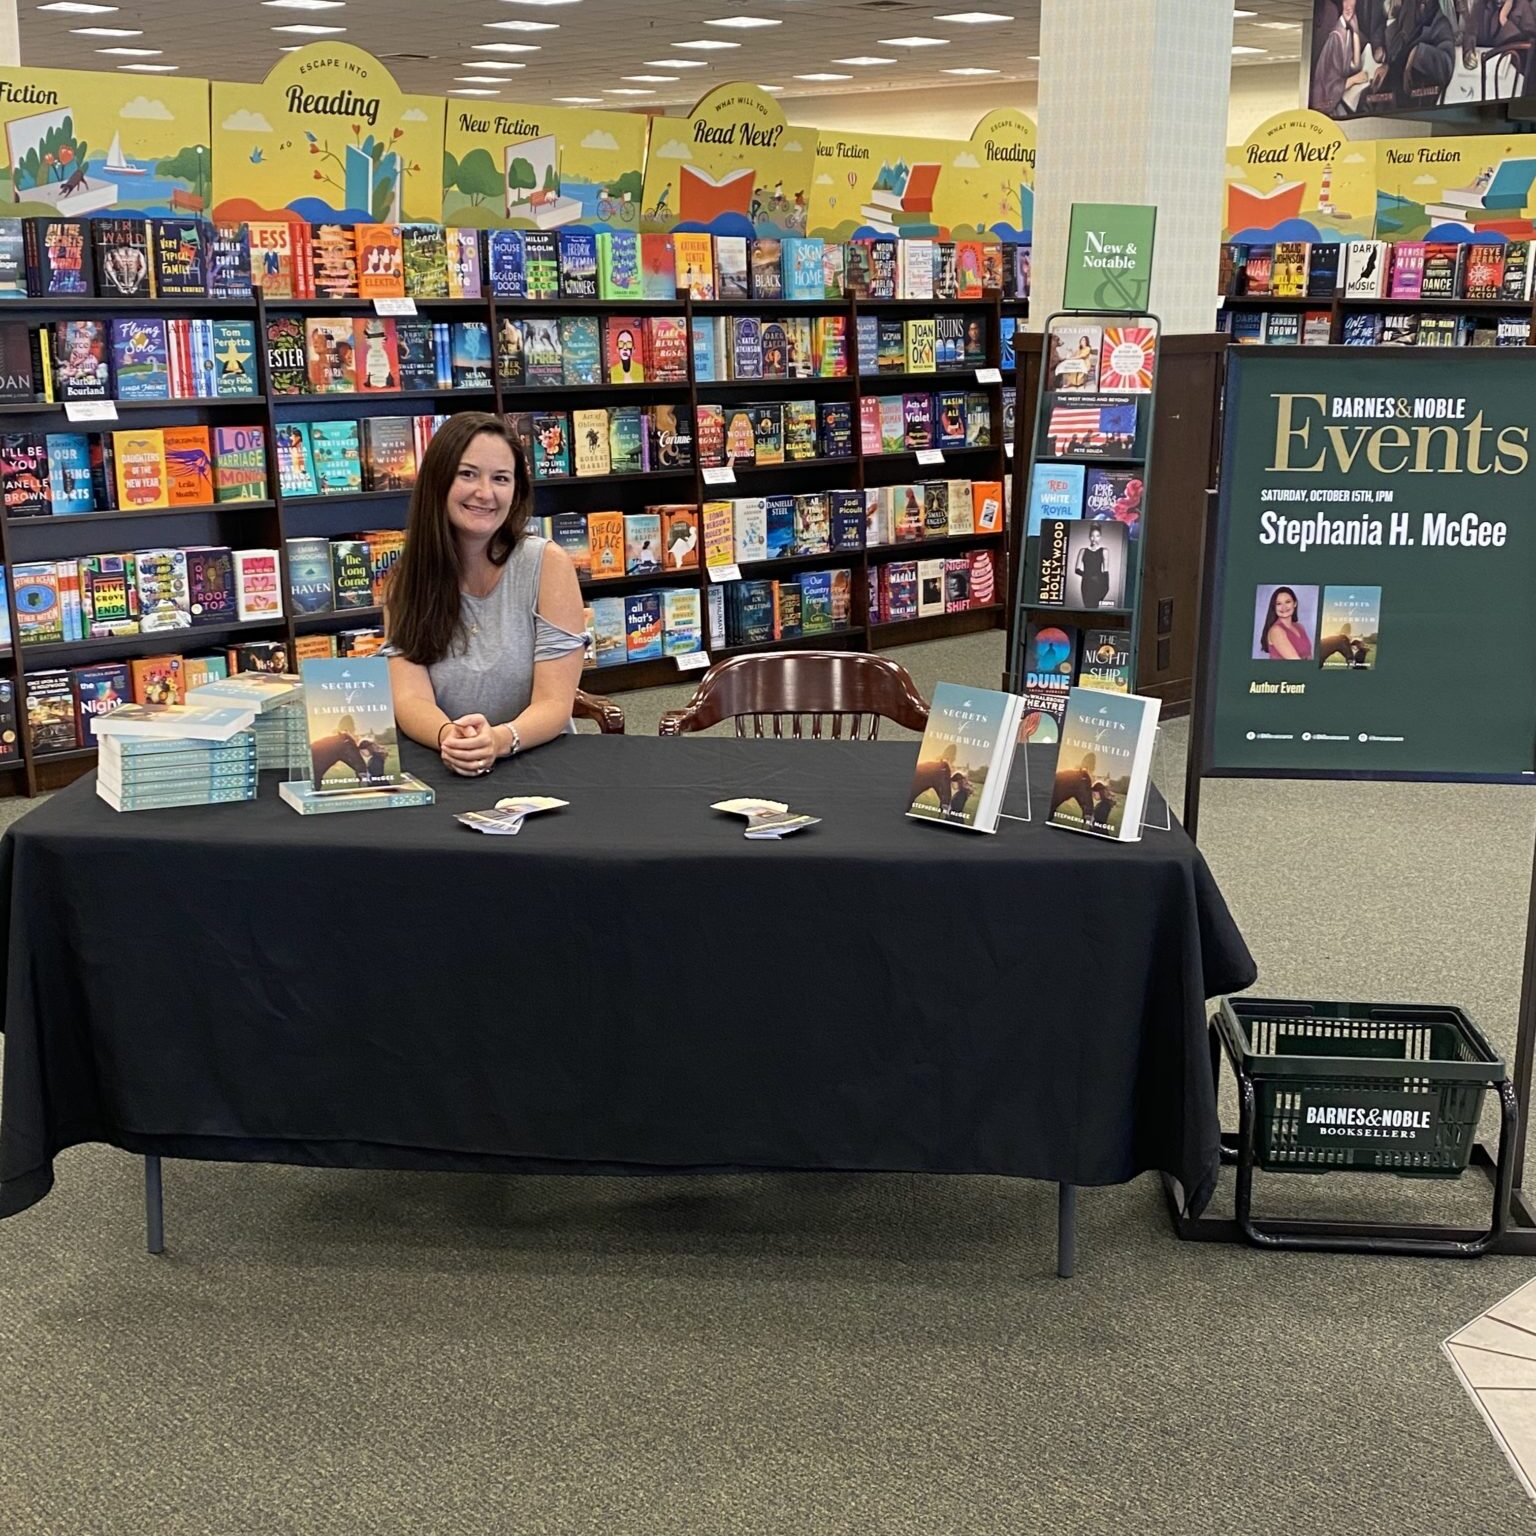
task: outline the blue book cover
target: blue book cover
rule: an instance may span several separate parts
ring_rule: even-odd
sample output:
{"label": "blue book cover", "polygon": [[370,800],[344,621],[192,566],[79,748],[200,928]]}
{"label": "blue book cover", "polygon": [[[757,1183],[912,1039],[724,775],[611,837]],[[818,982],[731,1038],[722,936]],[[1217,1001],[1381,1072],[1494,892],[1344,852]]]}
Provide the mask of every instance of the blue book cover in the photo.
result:
{"label": "blue book cover", "polygon": [[785,237],[781,243],[781,261],[784,283],[784,297],[790,299],[821,301],[825,293],[825,278],[823,268],[823,240],[818,237]]}
{"label": "blue book cover", "polygon": [[170,398],[169,361],[166,325],[165,320],[146,316],[127,319],[114,319],[111,323],[112,362],[118,400],[146,399],[161,400]]}
{"label": "blue book cover", "polygon": [[211,354],[217,398],[249,397],[257,394],[256,355],[254,325],[251,321],[218,319],[211,322],[212,336]]}
{"label": "blue book cover", "polygon": [[486,321],[462,321],[453,323],[452,332],[451,377],[453,389],[490,389],[492,385],[492,353],[489,327]]}
{"label": "blue book cover", "polygon": [[591,603],[594,665],[598,667],[624,664],[627,660],[624,600],[617,597],[595,597]]}
{"label": "blue book cover", "polygon": [[396,783],[403,778],[387,656],[304,659],[301,668],[312,769],[311,783],[318,789],[351,789]]}
{"label": "blue book cover", "polygon": [[630,662],[658,659],[663,656],[662,595],[658,592],[644,592],[629,596],[625,602],[626,659]]}
{"label": "blue book cover", "polygon": [[90,513],[96,510],[92,487],[89,441],[85,434],[58,433],[46,435],[46,447],[53,513],[59,515]]}
{"label": "blue book cover", "polygon": [[561,355],[561,381],[565,386],[598,384],[602,382],[601,340],[597,316],[561,316],[558,321]]}
{"label": "blue book cover", "polygon": [[765,497],[766,519],[766,558],[771,559],[788,557],[792,554],[795,540],[795,499],[793,495],[777,494]]}
{"label": "blue book cover", "polygon": [[598,267],[596,238],[594,232],[578,229],[563,229],[558,232],[559,272],[560,297],[598,299]]}
{"label": "blue book cover", "polygon": [[736,582],[736,611],[737,629],[736,644],[760,644],[773,640],[775,613],[773,582],[765,580]]}
{"label": "blue book cover", "polygon": [[829,492],[829,543],[832,550],[860,549],[864,546],[865,516],[863,496],[858,490],[835,489]]}
{"label": "blue book cover", "polygon": [[876,374],[879,370],[879,338],[880,322],[878,316],[868,313],[861,313],[857,316],[855,341],[858,370],[860,375]]}
{"label": "blue book cover", "polygon": [[1075,520],[1082,518],[1086,467],[1078,464],[1036,462],[1031,477],[1026,537],[1039,537],[1042,522],[1045,518]]}
{"label": "blue book cover", "polygon": [[1003,370],[1016,368],[1015,337],[1017,325],[1017,316],[1003,315],[1000,320],[1000,344],[1001,352],[1000,365]]}
{"label": "blue book cover", "polygon": [[488,237],[488,255],[492,296],[498,298],[527,298],[526,275],[521,232],[514,230],[492,229]]}
{"label": "blue book cover", "polygon": [[692,321],[692,346],[696,379],[701,382],[714,382],[720,379],[719,366],[714,344],[714,332],[710,319],[706,317],[694,317]]}
{"label": "blue book cover", "polygon": [[832,628],[831,596],[832,592],[832,572],[828,570],[802,572],[799,581],[801,592],[801,630],[806,635],[828,631]]}

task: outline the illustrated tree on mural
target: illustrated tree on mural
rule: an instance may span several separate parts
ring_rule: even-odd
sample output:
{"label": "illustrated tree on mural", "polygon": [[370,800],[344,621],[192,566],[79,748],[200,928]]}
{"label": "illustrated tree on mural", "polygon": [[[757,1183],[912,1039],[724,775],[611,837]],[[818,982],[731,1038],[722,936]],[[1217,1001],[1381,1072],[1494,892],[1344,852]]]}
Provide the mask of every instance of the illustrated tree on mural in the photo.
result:
{"label": "illustrated tree on mural", "polygon": [[205,146],[184,146],[174,156],[157,162],[155,174],[160,177],[188,182],[191,191],[206,204],[212,194],[210,156]]}
{"label": "illustrated tree on mural", "polygon": [[472,206],[477,206],[487,198],[500,198],[502,189],[501,178],[494,161],[488,151],[478,148],[472,150],[459,162],[450,154],[445,154],[445,185],[463,192],[470,200]]}
{"label": "illustrated tree on mural", "polygon": [[[402,167],[400,156],[392,146],[403,136],[404,130],[398,127],[393,129],[388,141],[376,138],[371,132],[364,138],[362,125],[354,122],[352,129],[356,143],[348,147],[367,158],[370,168],[368,207],[369,216],[377,221],[385,221],[393,214],[397,187],[403,174],[420,173],[421,165],[414,163]],[[330,149],[329,143],[306,131],[311,153],[333,163],[342,179],[318,168],[314,173],[314,179],[335,187],[345,201],[347,194],[347,167],[344,159]]]}
{"label": "illustrated tree on mural", "polygon": [[83,175],[87,159],[87,144],[75,141],[72,116],[65,115],[62,121],[46,132],[38,143],[29,147],[17,161],[13,170],[14,184],[19,191]]}
{"label": "illustrated tree on mural", "polygon": [[[513,158],[508,165],[506,183],[509,191],[515,194],[521,192],[532,192],[538,185],[538,179],[534,166],[527,158],[519,156]],[[525,201],[526,199],[513,198],[517,201]]]}

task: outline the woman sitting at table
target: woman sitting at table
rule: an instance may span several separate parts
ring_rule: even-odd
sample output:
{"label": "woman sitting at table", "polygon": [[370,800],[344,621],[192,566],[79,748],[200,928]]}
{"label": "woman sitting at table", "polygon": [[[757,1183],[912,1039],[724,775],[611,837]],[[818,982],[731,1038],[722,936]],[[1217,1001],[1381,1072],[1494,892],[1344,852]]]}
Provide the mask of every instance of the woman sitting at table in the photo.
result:
{"label": "woman sitting at table", "polygon": [[456,413],[438,429],[423,457],[410,505],[405,548],[391,575],[385,618],[396,722],[411,739],[437,748],[448,767],[463,775],[488,774],[495,761],[549,741],[568,730],[583,662],[583,602],[574,566],[564,550],[524,530],[533,509],[528,456],[508,425],[489,413]]}

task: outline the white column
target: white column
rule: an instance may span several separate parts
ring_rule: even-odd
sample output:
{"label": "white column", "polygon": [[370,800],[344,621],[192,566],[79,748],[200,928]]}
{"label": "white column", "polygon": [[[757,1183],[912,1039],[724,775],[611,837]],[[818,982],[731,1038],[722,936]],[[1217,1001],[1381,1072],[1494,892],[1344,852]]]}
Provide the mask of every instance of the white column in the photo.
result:
{"label": "white column", "polygon": [[1233,0],[1042,0],[1031,322],[1037,329],[1061,301],[1071,203],[1100,201],[1158,206],[1151,305],[1169,333],[1210,331],[1213,327],[1221,229],[1233,22]]}

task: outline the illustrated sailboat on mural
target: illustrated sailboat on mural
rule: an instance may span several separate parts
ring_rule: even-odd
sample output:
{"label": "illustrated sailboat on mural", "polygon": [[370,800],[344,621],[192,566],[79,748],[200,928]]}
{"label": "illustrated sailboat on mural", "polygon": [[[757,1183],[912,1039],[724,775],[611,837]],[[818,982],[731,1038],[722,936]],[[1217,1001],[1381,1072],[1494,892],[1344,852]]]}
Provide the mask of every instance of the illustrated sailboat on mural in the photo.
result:
{"label": "illustrated sailboat on mural", "polygon": [[114,133],[106,155],[105,170],[115,176],[141,176],[147,174],[147,168],[130,164],[123,156],[120,133]]}

